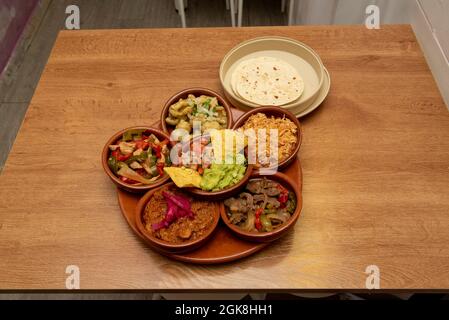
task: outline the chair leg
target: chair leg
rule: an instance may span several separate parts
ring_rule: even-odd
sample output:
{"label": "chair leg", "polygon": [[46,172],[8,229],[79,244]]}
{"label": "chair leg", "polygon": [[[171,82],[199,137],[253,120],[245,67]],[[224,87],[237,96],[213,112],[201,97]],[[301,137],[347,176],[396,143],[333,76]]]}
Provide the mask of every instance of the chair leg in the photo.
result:
{"label": "chair leg", "polygon": [[253,301],[254,300],[265,300],[266,298],[266,294],[264,293],[253,293],[251,294],[251,293],[249,294]]}
{"label": "chair leg", "polygon": [[288,14],[288,24],[289,26],[293,24],[293,16],[295,4],[296,1],[294,0],[288,0],[290,1],[289,5]]}
{"label": "chair leg", "polygon": [[236,24],[235,19],[235,2],[234,0],[230,0],[230,7],[231,21],[232,27],[235,27]]}
{"label": "chair leg", "polygon": [[152,300],[161,300],[162,296],[163,295],[159,294],[155,293],[156,294],[153,294]]}
{"label": "chair leg", "polygon": [[281,12],[284,13],[285,12],[286,0],[282,0],[281,3]]}
{"label": "chair leg", "polygon": [[182,27],[185,28],[186,28],[186,21],[185,12],[184,1],[182,0],[176,0],[176,2],[178,10],[179,15],[180,15]]}
{"label": "chair leg", "polygon": [[243,6],[243,0],[238,0],[238,27],[242,27],[242,22]]}
{"label": "chair leg", "polygon": [[230,10],[230,0],[226,0],[226,10]]}

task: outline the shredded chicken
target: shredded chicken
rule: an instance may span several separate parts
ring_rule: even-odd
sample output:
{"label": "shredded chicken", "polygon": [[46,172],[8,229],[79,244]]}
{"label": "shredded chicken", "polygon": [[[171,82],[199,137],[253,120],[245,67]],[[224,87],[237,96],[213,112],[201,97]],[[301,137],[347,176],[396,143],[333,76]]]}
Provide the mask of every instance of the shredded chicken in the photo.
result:
{"label": "shredded chicken", "polygon": [[[256,113],[248,118],[248,119],[239,130],[245,131],[251,129],[255,130],[256,140],[258,143],[257,129],[266,129],[266,157],[269,159],[270,155],[270,129],[278,129],[278,162],[281,162],[291,155],[297,142],[297,131],[298,129],[294,123],[289,119],[284,117],[282,118],[275,118],[274,116],[268,117],[262,113]],[[270,166],[269,160],[262,159],[257,159],[258,164],[265,166]]]}

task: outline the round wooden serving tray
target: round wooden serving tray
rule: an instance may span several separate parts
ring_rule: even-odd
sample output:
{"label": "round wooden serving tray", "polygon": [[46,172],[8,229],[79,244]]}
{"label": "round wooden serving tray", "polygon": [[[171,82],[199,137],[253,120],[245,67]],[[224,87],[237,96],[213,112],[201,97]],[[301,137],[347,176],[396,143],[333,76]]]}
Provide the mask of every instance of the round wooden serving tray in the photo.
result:
{"label": "round wooden serving tray", "polygon": [[[218,226],[208,243],[202,246],[197,250],[179,254],[168,252],[152,246],[153,249],[170,258],[184,262],[199,264],[215,264],[229,262],[243,258],[257,252],[270,244],[268,243],[258,243],[245,241],[234,236],[224,223],[220,221]],[[135,220],[135,210],[138,202],[143,195],[129,193],[117,188],[119,204],[123,215],[131,228],[145,243],[149,244],[141,234],[136,225]],[[283,172],[298,183],[299,191],[302,192],[302,171],[299,159],[297,157]],[[232,109],[234,119],[236,119],[244,113],[240,110]]]}

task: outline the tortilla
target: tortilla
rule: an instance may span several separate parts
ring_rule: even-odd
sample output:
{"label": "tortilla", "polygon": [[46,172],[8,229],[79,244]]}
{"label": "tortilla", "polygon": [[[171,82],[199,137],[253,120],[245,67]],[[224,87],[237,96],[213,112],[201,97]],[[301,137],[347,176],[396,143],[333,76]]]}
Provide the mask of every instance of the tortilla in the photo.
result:
{"label": "tortilla", "polygon": [[240,63],[232,74],[231,81],[231,86],[234,92],[240,97],[250,102],[262,105],[269,105],[280,106],[296,100],[300,97],[304,90],[304,81],[295,68],[286,62],[280,59],[272,57],[260,57],[246,60]]}

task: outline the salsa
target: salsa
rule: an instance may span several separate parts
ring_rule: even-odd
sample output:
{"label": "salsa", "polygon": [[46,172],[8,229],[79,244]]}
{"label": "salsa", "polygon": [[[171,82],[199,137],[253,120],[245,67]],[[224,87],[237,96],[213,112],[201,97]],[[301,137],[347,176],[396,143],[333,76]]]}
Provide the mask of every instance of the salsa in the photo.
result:
{"label": "salsa", "polygon": [[[187,151],[184,147],[177,147],[177,159],[173,161],[173,166],[165,170],[176,184],[179,187],[189,187],[194,186],[205,191],[219,191],[236,184],[244,177],[247,167],[246,160],[243,154],[231,154],[232,160],[227,163],[216,163],[214,156],[214,149],[212,145],[210,136],[206,135],[189,140]],[[242,157],[241,161],[237,161],[237,157]]]}

